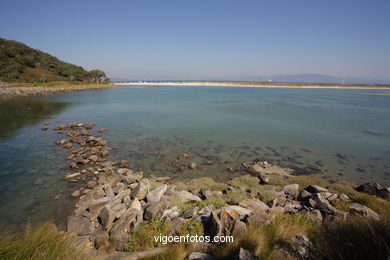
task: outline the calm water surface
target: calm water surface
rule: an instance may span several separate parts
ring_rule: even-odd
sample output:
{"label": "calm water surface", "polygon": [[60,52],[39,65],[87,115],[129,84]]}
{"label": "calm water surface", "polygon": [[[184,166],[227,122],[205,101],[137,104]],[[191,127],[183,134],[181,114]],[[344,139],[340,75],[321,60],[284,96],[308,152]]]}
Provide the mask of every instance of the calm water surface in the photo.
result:
{"label": "calm water surface", "polygon": [[[42,97],[34,97],[0,102],[0,223],[10,225],[45,220],[49,218],[60,219],[71,210],[71,202],[67,197],[69,191],[76,188],[63,180],[63,175],[69,171],[65,158],[69,152],[58,148],[54,143],[60,136],[52,130],[42,131],[43,122],[50,122],[51,128],[60,123],[79,122],[94,122],[99,127],[110,128],[103,136],[111,147],[119,147],[118,151],[110,157],[114,160],[127,159],[132,167],[142,170],[147,174],[174,176],[178,179],[192,178],[199,176],[210,176],[223,181],[242,172],[232,173],[225,171],[229,167],[239,169],[242,162],[259,158],[285,166],[294,167],[302,173],[313,174],[332,180],[343,179],[358,183],[372,181],[390,185],[390,96],[370,95],[384,92],[379,90],[248,88],[214,87],[123,87]],[[189,161],[197,162],[201,169],[179,172],[171,163],[182,153],[190,153]],[[209,167],[204,164],[210,159],[215,163]],[[54,119],[44,119],[48,115],[56,115]],[[52,198],[57,195],[61,195],[56,201]]]}

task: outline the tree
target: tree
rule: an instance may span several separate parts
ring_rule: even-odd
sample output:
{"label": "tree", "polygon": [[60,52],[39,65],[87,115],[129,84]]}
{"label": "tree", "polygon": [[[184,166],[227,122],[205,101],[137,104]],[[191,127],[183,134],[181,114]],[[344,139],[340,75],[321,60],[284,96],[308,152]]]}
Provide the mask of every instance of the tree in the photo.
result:
{"label": "tree", "polygon": [[100,83],[101,82],[106,78],[106,76],[105,72],[102,71],[97,69],[95,69],[88,72],[89,81],[90,80],[92,82]]}

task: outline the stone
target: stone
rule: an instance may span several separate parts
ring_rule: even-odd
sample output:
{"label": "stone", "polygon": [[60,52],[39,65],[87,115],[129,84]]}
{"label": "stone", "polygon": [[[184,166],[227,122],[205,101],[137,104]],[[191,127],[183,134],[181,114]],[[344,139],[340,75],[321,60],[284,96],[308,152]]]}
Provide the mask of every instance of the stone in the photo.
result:
{"label": "stone", "polygon": [[322,187],[314,185],[311,185],[307,187],[304,189],[311,193],[317,193],[324,192],[328,192],[328,190]]}
{"label": "stone", "polygon": [[126,174],[126,176],[128,172],[129,174],[133,173],[133,171],[127,168],[121,168],[117,170],[117,173],[121,175],[122,175]]}
{"label": "stone", "polygon": [[258,226],[262,224],[269,224],[272,219],[272,216],[263,212],[257,212],[252,215],[246,218],[246,223],[247,221],[248,225],[254,226]]}
{"label": "stone", "polygon": [[83,216],[72,215],[67,218],[67,231],[75,233],[80,236],[87,235],[91,234],[94,230],[95,229],[93,223],[90,222],[89,219]]}
{"label": "stone", "polygon": [[221,236],[222,234],[223,227],[219,218],[216,212],[214,211],[212,212],[211,212],[210,216],[204,225],[204,232],[206,236],[210,236],[212,242],[215,236]]}
{"label": "stone", "polygon": [[129,208],[119,220],[115,222],[115,223],[110,230],[109,235],[110,233],[110,238],[114,240],[115,242],[116,250],[122,250],[125,245],[130,237],[130,231],[134,230],[138,224],[142,221],[142,213],[138,210],[133,208]]}
{"label": "stone", "polygon": [[338,196],[338,200],[339,199],[343,201],[347,201],[350,200],[349,196],[345,194],[339,194]]}
{"label": "stone", "polygon": [[286,186],[285,186],[282,191],[287,195],[293,199],[296,199],[298,195],[299,191],[299,184],[291,184]]}
{"label": "stone", "polygon": [[124,160],[120,160],[118,164],[119,166],[119,167],[123,168],[127,168],[128,166],[128,161]]}
{"label": "stone", "polygon": [[130,203],[129,208],[136,209],[140,211],[142,211],[142,207],[138,199],[136,198]]}
{"label": "stone", "polygon": [[382,189],[383,188],[380,184],[376,183],[364,183],[366,184],[362,184],[357,187],[356,190],[360,192],[367,193],[373,195],[377,195],[377,191]]}
{"label": "stone", "polygon": [[293,236],[291,240],[292,240],[292,247],[294,255],[298,256],[299,259],[311,259],[310,256],[310,251],[312,251],[313,246],[311,242],[306,236],[301,234],[296,234],[298,235]]}
{"label": "stone", "polygon": [[224,210],[229,214],[235,216],[233,215],[238,215],[240,220],[242,220],[249,216],[253,214],[253,211],[250,209],[239,206],[229,206],[221,208],[221,211]]}
{"label": "stone", "polygon": [[189,168],[192,169],[196,169],[197,167],[197,165],[193,162],[192,161],[189,165]]}
{"label": "stone", "polygon": [[167,185],[163,185],[163,186],[158,187],[148,193],[146,197],[148,203],[153,203],[158,202],[165,193],[168,187]]}
{"label": "stone", "polygon": [[180,212],[177,206],[175,206],[169,209],[164,210],[162,214],[163,219],[164,217],[168,217],[168,218],[172,219],[179,216],[180,214]]}
{"label": "stone", "polygon": [[241,201],[240,201],[238,205],[244,208],[251,209],[252,211],[256,210],[257,211],[265,211],[269,210],[269,209],[268,205],[263,202],[259,200],[254,198],[249,198],[251,199],[245,199]]}
{"label": "stone", "polygon": [[239,260],[256,260],[256,258],[254,254],[249,251],[242,248],[240,248],[237,258]]}
{"label": "stone", "polygon": [[340,213],[341,213],[341,211],[337,209],[330,204],[328,200],[324,199],[321,193],[316,193],[314,196],[314,198],[316,202],[315,207],[325,214],[336,215]]}
{"label": "stone", "polygon": [[188,203],[192,203],[201,201],[201,198],[198,197],[187,191],[171,191],[172,195],[176,196],[179,201],[180,204]]}
{"label": "stone", "polygon": [[308,210],[302,211],[300,212],[305,215],[310,219],[315,222],[319,224],[321,224],[323,220],[322,214],[321,214],[320,210],[316,209],[314,210],[310,210],[312,211]]}
{"label": "stone", "polygon": [[81,193],[80,190],[76,190],[70,194],[71,199],[72,198],[76,198],[80,197]]}
{"label": "stone", "polygon": [[390,200],[390,187],[386,187],[388,188],[384,188],[377,191],[377,196],[384,199],[389,200]]}
{"label": "stone", "polygon": [[97,184],[97,182],[95,181],[88,181],[86,185],[87,188],[89,189],[93,189]]}
{"label": "stone", "polygon": [[64,176],[65,179],[71,179],[75,177],[82,175],[80,174],[82,173],[79,172],[70,174]]}
{"label": "stone", "polygon": [[88,159],[91,161],[96,162],[100,159],[99,158],[97,155],[91,155]]}
{"label": "stone", "polygon": [[107,230],[108,231],[111,229],[113,222],[116,218],[120,218],[126,211],[126,206],[123,204],[118,204],[120,205],[112,206],[106,205],[101,211],[100,215],[100,219],[102,224],[103,230]]}
{"label": "stone", "polygon": [[312,193],[311,193],[306,190],[303,190],[298,194],[297,199],[301,201],[302,200],[306,200],[311,197]]}
{"label": "stone", "polygon": [[141,180],[135,188],[131,191],[130,196],[132,199],[137,198],[138,200],[142,200],[145,198],[149,191],[150,186],[149,181],[149,180],[145,178]]}
{"label": "stone", "polygon": [[240,237],[247,233],[247,228],[244,222],[240,221],[241,220],[236,220],[234,223],[234,225],[231,234],[235,237]]}
{"label": "stone", "polygon": [[149,205],[145,208],[144,215],[144,219],[146,220],[150,220],[154,218],[154,217],[161,216],[162,212],[168,207],[168,201],[164,198],[163,197],[160,201],[153,203]]}
{"label": "stone", "polygon": [[66,143],[68,144],[64,144],[62,147],[66,149],[72,149],[73,148],[73,144],[71,143]]}
{"label": "stone", "polygon": [[370,218],[377,220],[381,219],[380,218],[380,215],[374,211],[367,207],[358,203],[352,203],[349,207],[349,212],[353,215],[360,215],[365,217]]}
{"label": "stone", "polygon": [[127,175],[122,176],[122,180],[126,183],[128,184],[132,184],[136,182],[139,182],[143,177],[143,173],[142,171],[138,172],[134,172],[134,174],[130,169],[128,172],[127,170]]}
{"label": "stone", "polygon": [[190,219],[196,216],[198,212],[199,208],[200,207],[192,207],[181,214],[181,217],[185,219]]}
{"label": "stone", "polygon": [[193,252],[185,259],[190,260],[213,260],[214,258],[210,255],[205,253],[199,252]]}

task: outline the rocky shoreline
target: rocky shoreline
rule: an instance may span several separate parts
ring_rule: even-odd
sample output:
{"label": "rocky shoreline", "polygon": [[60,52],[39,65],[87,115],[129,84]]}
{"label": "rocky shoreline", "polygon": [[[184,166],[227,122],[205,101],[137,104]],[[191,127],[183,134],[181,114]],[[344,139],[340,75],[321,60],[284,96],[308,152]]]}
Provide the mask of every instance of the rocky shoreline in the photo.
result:
{"label": "rocky shoreline", "polygon": [[[116,162],[107,159],[113,150],[102,137],[96,137],[108,130],[104,128],[96,129],[94,123],[71,123],[66,125],[60,125],[52,129],[67,137],[55,142],[64,149],[69,149],[70,154],[67,158],[71,171],[63,177],[70,183],[78,187],[73,189],[69,196],[76,200],[74,213],[67,218],[67,231],[76,234],[75,244],[86,249],[94,259],[137,259],[164,253],[170,247],[158,245],[151,249],[143,251],[131,245],[138,233],[158,219],[158,232],[168,235],[191,234],[200,227],[201,233],[212,238],[216,236],[231,235],[235,238],[243,237],[252,226],[272,223],[281,216],[300,215],[318,225],[356,216],[380,221],[382,215],[366,206],[353,200],[349,195],[335,192],[314,183],[303,186],[298,183],[292,183],[278,187],[270,184],[275,176],[284,180],[293,180],[294,170],[283,168],[264,161],[243,162],[242,166],[250,176],[245,177],[252,182],[251,187],[260,187],[273,196],[269,199],[242,186],[229,183],[221,184],[220,188],[212,189],[205,183],[197,188],[189,186],[184,188],[176,185],[170,177],[145,176],[142,171],[129,168],[127,160]],[[315,249],[309,238],[304,234],[296,233],[288,244],[281,245],[278,251],[288,259],[312,259]],[[213,253],[218,244],[210,243],[199,243],[186,255],[186,259],[213,259]],[[356,188],[357,192],[362,192],[380,197],[386,200],[390,200],[390,188],[384,188],[377,184],[365,184]],[[236,259],[256,259],[256,253],[241,247]],[[42,130],[48,130],[48,123],[46,123]]]}
{"label": "rocky shoreline", "polygon": [[7,99],[20,97],[33,96],[42,96],[56,94],[60,94],[78,91],[104,88],[101,86],[85,86],[79,85],[81,86],[61,87],[53,87],[35,86],[27,87],[9,86],[5,84],[0,83],[0,99]]}

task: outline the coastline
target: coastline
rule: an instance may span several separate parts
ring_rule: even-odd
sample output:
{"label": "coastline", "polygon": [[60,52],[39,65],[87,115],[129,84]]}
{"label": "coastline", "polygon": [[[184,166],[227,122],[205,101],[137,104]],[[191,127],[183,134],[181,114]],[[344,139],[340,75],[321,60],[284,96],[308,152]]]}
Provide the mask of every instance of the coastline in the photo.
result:
{"label": "coastline", "polygon": [[128,86],[126,85],[135,86],[215,86],[236,87],[275,88],[313,88],[336,89],[390,89],[390,85],[358,85],[360,84],[352,85],[324,84],[309,84],[287,83],[273,83],[251,82],[204,82],[200,81],[186,82],[170,82],[139,82],[117,83],[113,83],[113,85],[122,86]]}
{"label": "coastline", "polygon": [[116,87],[112,84],[94,83],[79,83],[65,82],[42,83],[38,84],[30,83],[14,83],[8,84],[0,82],[0,100],[22,97],[31,96],[43,96],[55,94],[60,94],[72,92],[76,91],[80,91],[105,88],[112,87]]}

